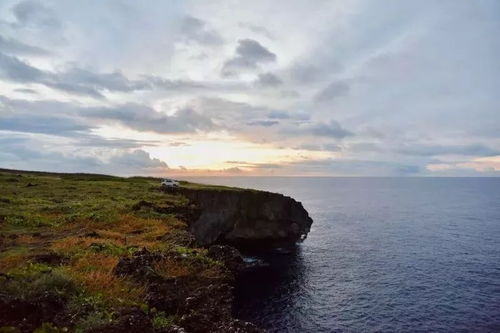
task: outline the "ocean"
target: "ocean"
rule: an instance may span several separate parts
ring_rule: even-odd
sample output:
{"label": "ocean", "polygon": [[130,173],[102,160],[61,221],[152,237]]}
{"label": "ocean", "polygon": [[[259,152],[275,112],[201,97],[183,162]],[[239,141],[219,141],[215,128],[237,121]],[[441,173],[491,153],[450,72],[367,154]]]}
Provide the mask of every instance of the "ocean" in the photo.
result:
{"label": "ocean", "polygon": [[252,188],[282,193],[302,202],[314,221],[307,239],[299,245],[294,254],[273,254],[263,258],[270,266],[245,275],[239,279],[236,290],[235,316],[253,322],[271,332],[500,332],[500,178],[415,178],[221,177],[191,179],[199,182]]}

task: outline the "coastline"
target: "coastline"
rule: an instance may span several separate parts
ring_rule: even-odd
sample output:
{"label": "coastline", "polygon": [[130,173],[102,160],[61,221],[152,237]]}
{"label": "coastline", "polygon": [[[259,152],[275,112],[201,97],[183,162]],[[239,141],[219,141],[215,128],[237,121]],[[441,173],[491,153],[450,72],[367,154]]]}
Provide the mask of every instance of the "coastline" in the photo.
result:
{"label": "coastline", "polygon": [[183,182],[177,191],[166,193],[159,188],[159,179],[139,177],[124,178],[100,175],[44,173],[0,170],[0,180],[3,189],[0,193],[0,286],[0,327],[11,327],[13,331],[26,332],[38,329],[85,332],[261,332],[255,325],[233,318],[234,284],[238,274],[254,267],[256,263],[246,263],[235,246],[239,243],[257,248],[295,243],[306,235],[312,222],[300,203],[282,195],[266,192]]}

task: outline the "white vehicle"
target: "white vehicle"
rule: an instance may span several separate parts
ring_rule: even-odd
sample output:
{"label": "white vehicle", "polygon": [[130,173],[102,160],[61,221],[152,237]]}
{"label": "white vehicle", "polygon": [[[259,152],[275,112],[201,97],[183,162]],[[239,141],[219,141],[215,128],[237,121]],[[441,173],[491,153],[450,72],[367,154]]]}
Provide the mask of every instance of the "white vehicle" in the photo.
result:
{"label": "white vehicle", "polygon": [[161,186],[163,186],[171,188],[178,187],[180,183],[172,179],[163,179],[161,183]]}

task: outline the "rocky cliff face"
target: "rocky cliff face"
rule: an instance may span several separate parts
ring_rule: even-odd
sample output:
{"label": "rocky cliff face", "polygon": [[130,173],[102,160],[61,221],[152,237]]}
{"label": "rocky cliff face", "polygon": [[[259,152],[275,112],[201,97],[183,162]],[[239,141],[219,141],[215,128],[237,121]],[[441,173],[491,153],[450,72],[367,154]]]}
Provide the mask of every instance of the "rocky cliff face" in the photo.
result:
{"label": "rocky cliff face", "polygon": [[191,189],[182,187],[178,190],[189,199],[199,210],[199,217],[190,223],[190,230],[201,245],[206,245],[216,243],[227,243],[239,248],[251,248],[256,249],[266,247],[281,247],[290,245],[305,238],[310,229],[312,221],[302,204],[291,198],[280,194],[252,190],[210,189]]}

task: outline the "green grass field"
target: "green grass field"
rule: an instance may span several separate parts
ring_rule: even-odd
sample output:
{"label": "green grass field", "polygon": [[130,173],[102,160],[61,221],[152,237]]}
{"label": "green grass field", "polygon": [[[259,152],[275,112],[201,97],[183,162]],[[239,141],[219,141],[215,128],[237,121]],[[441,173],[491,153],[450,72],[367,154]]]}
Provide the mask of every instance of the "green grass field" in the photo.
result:
{"label": "green grass field", "polygon": [[[114,269],[120,259],[131,256],[137,251],[143,249],[164,254],[166,259],[155,263],[152,269],[163,278],[181,278],[187,281],[186,288],[200,284],[201,280],[216,280],[224,277],[225,269],[221,264],[206,257],[206,249],[191,248],[186,223],[174,213],[182,209],[189,210],[187,199],[180,195],[168,194],[160,190],[159,179],[138,177],[126,178],[98,175],[41,173],[0,170],[0,294],[27,301],[36,300],[48,293],[62,299],[65,328],[57,327],[57,323],[44,323],[38,332],[67,331],[87,331],[112,322],[124,307],[143,308],[157,330],[170,325],[178,320],[176,313],[165,313],[151,308],[146,300],[147,289],[143,282],[114,274]],[[182,187],[201,188],[206,186],[183,182]],[[15,333],[16,329],[3,327],[0,332],[10,329]],[[231,188],[219,187],[226,190]]]}

